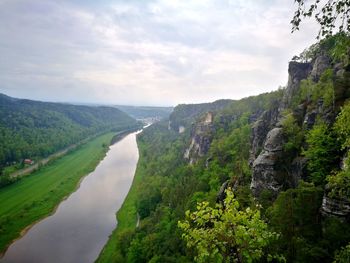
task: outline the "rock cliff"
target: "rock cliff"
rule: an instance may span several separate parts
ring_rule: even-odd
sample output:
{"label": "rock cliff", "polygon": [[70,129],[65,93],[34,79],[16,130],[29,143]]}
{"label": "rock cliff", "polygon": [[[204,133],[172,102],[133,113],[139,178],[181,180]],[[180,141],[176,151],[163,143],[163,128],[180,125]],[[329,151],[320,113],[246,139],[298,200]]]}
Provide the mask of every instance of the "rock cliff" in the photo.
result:
{"label": "rock cliff", "polygon": [[[252,168],[252,173],[251,190],[255,196],[259,196],[263,190],[271,191],[275,196],[283,189],[295,186],[301,176],[303,159],[297,158],[293,161],[293,165],[286,165],[284,158],[284,154],[283,150],[284,140],[283,130],[281,126],[282,112],[289,107],[292,102],[293,97],[297,94],[302,80],[307,78],[313,71],[315,75],[320,74],[314,67],[312,63],[299,63],[294,61],[289,63],[289,67],[288,71],[289,75],[287,87],[284,91],[283,99],[280,103],[264,113],[254,124],[252,129],[251,148],[251,153],[250,164]],[[302,104],[297,109],[295,113],[300,118],[304,119],[305,110]]]}
{"label": "rock cliff", "polygon": [[208,151],[211,143],[214,130],[213,122],[214,114],[213,112],[207,112],[193,127],[191,133],[191,142],[189,146],[186,150],[184,154],[184,158],[188,160],[190,164],[194,164],[198,159],[199,157],[203,157]]}
{"label": "rock cliff", "polygon": [[[284,141],[283,129],[281,126],[282,114],[285,109],[290,109],[293,99],[297,94],[300,88],[300,84],[303,79],[309,78],[315,82],[318,82],[323,72],[328,68],[332,68],[335,76],[336,76],[335,85],[339,82],[343,85],[343,90],[349,90],[348,75],[349,72],[340,65],[332,65],[329,57],[321,54],[309,63],[290,62],[288,71],[289,75],[288,83],[282,100],[280,104],[263,113],[252,126],[250,165],[252,169],[252,173],[251,188],[253,195],[257,197],[265,190],[272,192],[276,196],[282,190],[297,186],[299,180],[304,177],[307,160],[306,158],[297,154],[286,162],[283,149]],[[337,112],[334,108],[334,103],[343,103],[343,101],[334,101],[332,107],[326,107],[322,99],[320,99],[312,105],[306,102],[293,109],[293,115],[305,131],[312,129],[318,117],[322,119],[329,124],[334,123]],[[324,196],[321,211],[324,216],[335,216],[349,219],[350,213],[350,203],[345,200],[338,200],[329,198],[325,192]],[[347,97],[341,94],[337,97]]]}

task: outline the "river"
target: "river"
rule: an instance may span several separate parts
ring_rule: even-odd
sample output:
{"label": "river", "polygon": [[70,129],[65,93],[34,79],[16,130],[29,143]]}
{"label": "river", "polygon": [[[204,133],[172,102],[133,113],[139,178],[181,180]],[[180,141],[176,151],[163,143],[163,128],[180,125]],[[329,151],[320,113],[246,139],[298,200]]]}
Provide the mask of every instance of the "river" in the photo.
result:
{"label": "river", "polygon": [[116,225],[115,213],[121,206],[130,188],[134,175],[138,159],[138,150],[136,142],[136,136],[137,132],[128,135],[118,142],[111,146],[106,156],[99,164],[94,171],[84,178],[78,190],[72,194],[60,204],[54,214],[44,219],[36,224],[21,238],[15,241],[8,249],[0,262],[19,263],[17,262],[30,263],[83,263],[94,262],[105,244]]}

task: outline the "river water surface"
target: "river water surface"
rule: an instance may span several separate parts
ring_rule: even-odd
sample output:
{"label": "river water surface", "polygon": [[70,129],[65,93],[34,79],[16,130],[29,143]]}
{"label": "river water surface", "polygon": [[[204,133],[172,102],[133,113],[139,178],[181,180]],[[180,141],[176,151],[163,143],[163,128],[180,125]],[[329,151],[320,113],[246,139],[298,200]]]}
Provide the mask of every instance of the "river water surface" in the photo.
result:
{"label": "river water surface", "polygon": [[106,156],[99,164],[94,171],[84,178],[78,190],[72,194],[64,201],[59,205],[55,213],[36,224],[21,238],[14,242],[9,248],[4,256],[0,261],[14,263],[20,262],[29,263],[80,263],[84,263],[93,262],[98,256],[116,225],[115,213],[121,206],[130,188],[134,175],[138,159],[138,150],[136,142],[136,132],[128,135],[120,141],[111,146]]}

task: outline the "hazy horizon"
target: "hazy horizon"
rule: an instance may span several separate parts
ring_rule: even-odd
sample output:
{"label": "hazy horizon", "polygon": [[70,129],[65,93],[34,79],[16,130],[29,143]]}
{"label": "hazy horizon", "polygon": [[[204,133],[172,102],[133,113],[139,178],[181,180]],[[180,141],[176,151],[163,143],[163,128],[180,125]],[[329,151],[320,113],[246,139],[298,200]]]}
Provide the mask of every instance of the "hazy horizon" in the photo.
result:
{"label": "hazy horizon", "polygon": [[288,0],[252,1],[205,1],[194,0],[185,2],[160,0],[134,1],[69,1],[7,0],[0,2],[0,51],[3,57],[0,63],[0,92],[12,97],[36,100],[80,104],[92,104],[146,106],[173,106],[183,103],[198,103],[209,102],[221,99],[237,99],[274,90],[287,83],[288,60],[316,41],[316,27],[314,23],[304,23],[302,31],[291,34],[290,22],[295,8],[293,1]]}

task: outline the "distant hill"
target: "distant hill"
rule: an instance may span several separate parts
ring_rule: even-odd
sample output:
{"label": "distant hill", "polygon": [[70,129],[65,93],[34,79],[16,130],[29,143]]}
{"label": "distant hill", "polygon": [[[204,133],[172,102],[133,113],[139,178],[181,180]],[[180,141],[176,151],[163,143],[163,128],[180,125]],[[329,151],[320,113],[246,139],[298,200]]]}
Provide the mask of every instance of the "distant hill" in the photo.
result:
{"label": "distant hill", "polygon": [[90,136],[112,130],[118,131],[138,126],[137,121],[118,109],[111,107],[80,106],[68,104],[45,102],[13,98],[0,93],[0,167],[6,164],[28,158],[44,157],[71,144],[75,143]]}
{"label": "distant hill", "polygon": [[169,118],[170,122],[170,127],[174,129],[174,130],[178,130],[180,126],[186,126],[191,123],[198,117],[202,114],[209,111],[213,111],[220,110],[232,104],[233,100],[225,99],[220,99],[222,100],[218,100],[211,103],[191,104],[181,104],[175,107]]}
{"label": "distant hill", "polygon": [[170,113],[173,111],[173,107],[161,107],[141,106],[134,106],[116,105],[115,107],[123,111],[128,114],[134,118],[138,119],[151,118],[161,118],[161,119],[169,117]]}

